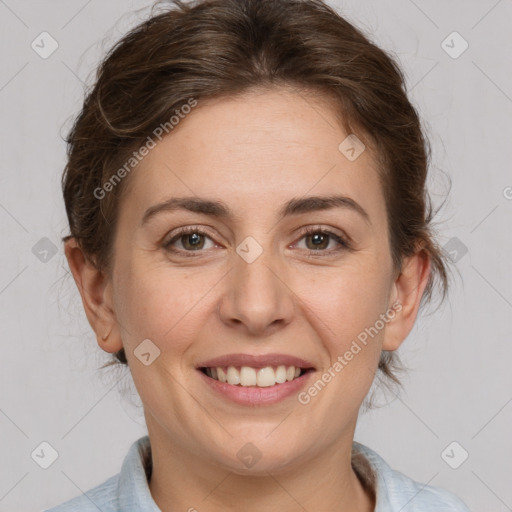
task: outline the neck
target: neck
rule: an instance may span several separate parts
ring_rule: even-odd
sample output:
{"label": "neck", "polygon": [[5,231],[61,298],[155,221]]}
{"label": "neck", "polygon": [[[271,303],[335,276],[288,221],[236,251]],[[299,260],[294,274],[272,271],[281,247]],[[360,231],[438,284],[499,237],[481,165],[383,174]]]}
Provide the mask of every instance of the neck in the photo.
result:
{"label": "neck", "polygon": [[374,512],[375,498],[373,491],[365,489],[351,465],[351,455],[353,432],[346,439],[331,446],[323,453],[295,465],[288,465],[287,469],[271,470],[257,475],[237,474],[225,467],[206,461],[204,457],[191,455],[157,429],[151,429],[148,422],[148,429],[151,442],[153,467],[149,486],[154,501],[163,512],[187,511],[218,512],[233,509],[255,512],[263,510],[270,512],[294,512],[299,509],[310,510],[329,510],[357,512]]}

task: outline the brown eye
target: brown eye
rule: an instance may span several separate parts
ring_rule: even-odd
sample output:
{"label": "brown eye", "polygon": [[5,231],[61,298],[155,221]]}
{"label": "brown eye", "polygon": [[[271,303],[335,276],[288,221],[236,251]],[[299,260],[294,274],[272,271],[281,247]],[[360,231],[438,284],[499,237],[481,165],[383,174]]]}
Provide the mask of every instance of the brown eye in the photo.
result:
{"label": "brown eye", "polygon": [[327,248],[329,244],[331,236],[321,232],[316,233],[312,234],[305,237],[306,240],[311,240],[311,246],[306,241],[306,245],[308,249],[316,250],[323,249]]}
{"label": "brown eye", "polygon": [[163,244],[163,247],[170,252],[184,254],[199,251],[210,248],[215,244],[212,243],[210,247],[205,247],[206,240],[212,240],[206,233],[199,229],[195,228],[186,228],[181,230],[173,237]]}
{"label": "brown eye", "polygon": [[[309,253],[313,255],[325,253],[326,255],[345,250],[349,250],[350,246],[349,242],[339,235],[323,229],[313,227],[306,230],[303,234],[301,240],[305,239],[305,248]],[[328,248],[330,244],[334,244],[334,247]]]}
{"label": "brown eye", "polygon": [[202,249],[204,245],[204,240],[205,239],[201,240],[202,235],[196,232],[188,234],[182,235],[179,237],[183,247],[188,250],[189,249],[195,250]]}
{"label": "brown eye", "polygon": [[[204,250],[211,248],[216,245],[210,236],[199,228],[189,227],[181,230],[165,243],[163,243],[163,247],[168,251],[177,255],[192,256],[196,256],[195,252],[199,253]],[[350,249],[350,244],[342,237],[332,232],[317,228],[310,228],[301,236],[300,241],[305,240],[305,250],[312,255],[328,255]],[[206,248],[208,239],[213,244]]]}

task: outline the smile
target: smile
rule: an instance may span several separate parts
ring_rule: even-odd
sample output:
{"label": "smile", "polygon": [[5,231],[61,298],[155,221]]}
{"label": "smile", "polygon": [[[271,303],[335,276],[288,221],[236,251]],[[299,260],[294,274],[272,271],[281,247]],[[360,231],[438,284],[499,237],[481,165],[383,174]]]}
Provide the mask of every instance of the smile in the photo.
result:
{"label": "smile", "polygon": [[278,365],[280,366],[268,366],[261,368],[255,368],[248,366],[234,367],[236,366],[224,366],[200,368],[201,371],[211,378],[223,383],[227,383],[234,386],[239,386],[248,387],[252,386],[261,387],[268,387],[292,381],[307,372],[309,370],[298,367],[292,366]]}
{"label": "smile", "polygon": [[317,371],[311,361],[289,354],[269,353],[265,354],[231,353],[199,361],[195,367],[197,374],[212,395],[228,403],[246,406],[261,406],[275,404],[290,398],[300,392],[308,383]]}

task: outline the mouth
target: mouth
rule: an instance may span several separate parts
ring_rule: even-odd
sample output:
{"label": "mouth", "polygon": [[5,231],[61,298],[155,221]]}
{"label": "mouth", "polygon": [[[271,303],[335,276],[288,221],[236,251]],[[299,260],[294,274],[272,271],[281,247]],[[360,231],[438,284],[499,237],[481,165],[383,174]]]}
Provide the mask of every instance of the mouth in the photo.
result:
{"label": "mouth", "polygon": [[199,367],[198,370],[211,379],[234,386],[243,387],[256,387],[261,388],[277,386],[296,380],[306,374],[314,371],[313,367],[302,367],[291,365],[279,365],[275,366],[254,367],[248,366],[209,366]]}
{"label": "mouth", "polygon": [[202,381],[213,394],[228,402],[243,406],[266,406],[274,404],[290,399],[309,383],[316,369],[310,361],[290,354],[267,353],[263,354],[237,353],[239,354],[227,354],[199,362],[195,367]]}

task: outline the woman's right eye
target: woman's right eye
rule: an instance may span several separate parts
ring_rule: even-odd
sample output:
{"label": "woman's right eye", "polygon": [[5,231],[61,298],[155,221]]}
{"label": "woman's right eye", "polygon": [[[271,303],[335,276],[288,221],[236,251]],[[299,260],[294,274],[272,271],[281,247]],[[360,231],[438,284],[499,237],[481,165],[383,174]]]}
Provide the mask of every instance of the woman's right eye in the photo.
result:
{"label": "woman's right eye", "polygon": [[[200,251],[205,249],[205,238],[211,240],[211,238],[202,230],[195,228],[185,228],[176,233],[172,238],[163,244],[165,249],[173,253],[187,253]],[[181,248],[173,248],[176,244],[180,244]],[[191,254],[187,254],[187,256],[195,256]]]}

